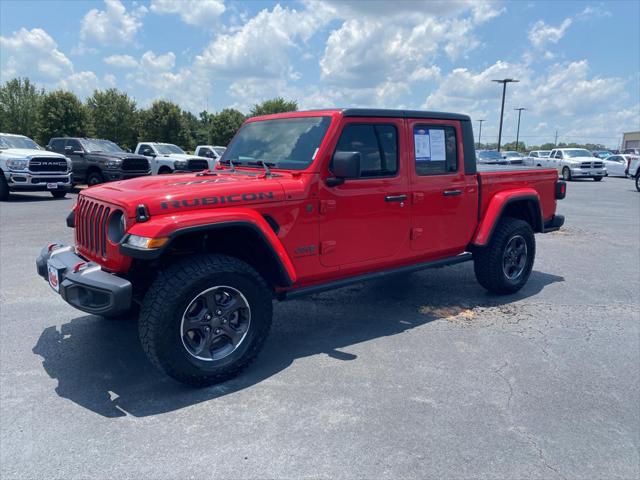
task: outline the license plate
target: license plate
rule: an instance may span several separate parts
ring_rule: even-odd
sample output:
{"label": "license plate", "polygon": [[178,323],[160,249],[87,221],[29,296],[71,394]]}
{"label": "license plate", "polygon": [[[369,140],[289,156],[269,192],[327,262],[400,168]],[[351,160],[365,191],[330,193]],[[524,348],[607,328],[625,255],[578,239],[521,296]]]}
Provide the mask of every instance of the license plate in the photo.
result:
{"label": "license plate", "polygon": [[51,287],[52,288],[57,292],[59,292],[59,277],[58,270],[54,267],[49,264],[48,265],[48,280]]}
{"label": "license plate", "polygon": [[46,185],[47,189],[53,190],[51,189],[56,189],[58,188],[58,184],[56,183],[47,183]]}

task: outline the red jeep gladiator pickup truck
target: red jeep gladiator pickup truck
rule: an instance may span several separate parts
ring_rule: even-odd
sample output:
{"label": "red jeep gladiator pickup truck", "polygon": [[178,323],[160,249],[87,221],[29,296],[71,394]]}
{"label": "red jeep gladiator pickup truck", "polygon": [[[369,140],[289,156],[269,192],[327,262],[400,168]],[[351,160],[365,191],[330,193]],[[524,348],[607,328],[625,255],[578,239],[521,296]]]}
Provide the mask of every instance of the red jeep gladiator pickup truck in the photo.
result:
{"label": "red jeep gladiator pickup truck", "polygon": [[216,170],[159,177],[144,177],[92,187],[82,191],[66,223],[75,229],[75,246],[49,244],[37,258],[37,271],[71,306],[96,315],[112,316],[130,313],[139,305],[139,332],[143,348],[153,364],[173,378],[198,387],[226,380],[237,373],[258,354],[272,323],[272,301],[293,298],[388,275],[473,260],[478,281],[490,291],[503,294],[517,292],[529,279],[535,256],[535,234],[558,230],[565,219],[556,213],[556,200],[564,197],[566,186],[552,169],[498,168],[477,172],[471,120],[465,115],[432,112],[365,109],[333,109],[272,115],[248,119],[231,142]]}

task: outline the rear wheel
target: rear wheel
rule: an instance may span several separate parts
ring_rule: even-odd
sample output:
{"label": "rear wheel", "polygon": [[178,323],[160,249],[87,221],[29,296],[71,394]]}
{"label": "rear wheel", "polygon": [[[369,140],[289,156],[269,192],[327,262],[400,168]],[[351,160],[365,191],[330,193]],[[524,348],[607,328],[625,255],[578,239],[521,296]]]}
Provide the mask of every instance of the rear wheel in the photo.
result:
{"label": "rear wheel", "polygon": [[564,167],[562,171],[562,174],[563,180],[568,181],[570,181],[572,178],[571,172],[569,168],[568,167]]}
{"label": "rear wheel", "polygon": [[87,185],[90,186],[96,185],[102,183],[104,183],[104,178],[100,172],[96,171],[94,171],[89,174],[87,178]]}
{"label": "rear wheel", "polygon": [[144,299],[139,321],[139,329],[142,346],[150,360],[157,368],[178,381],[195,386],[206,386],[224,381],[236,375],[254,359],[263,345],[271,325],[272,317],[272,292],[259,274],[249,265],[235,258],[221,255],[203,255],[186,258],[170,266],[159,275],[150,288]]}
{"label": "rear wheel", "polygon": [[593,177],[593,180],[597,182],[601,181],[604,178],[602,177]]}
{"label": "rear wheel", "polygon": [[521,289],[527,281],[531,273],[535,256],[535,239],[533,230],[527,222],[514,218],[506,217],[500,220],[488,245],[474,253],[474,269],[476,277],[479,283],[488,290],[495,293],[504,294],[514,293]]}
{"label": "rear wheel", "polygon": [[67,191],[65,190],[55,190],[51,191],[52,196],[56,199],[61,199],[66,197]]}
{"label": "rear wheel", "polygon": [[3,172],[1,170],[0,173],[0,201],[5,201],[9,199],[10,193],[8,185],[5,177]]}

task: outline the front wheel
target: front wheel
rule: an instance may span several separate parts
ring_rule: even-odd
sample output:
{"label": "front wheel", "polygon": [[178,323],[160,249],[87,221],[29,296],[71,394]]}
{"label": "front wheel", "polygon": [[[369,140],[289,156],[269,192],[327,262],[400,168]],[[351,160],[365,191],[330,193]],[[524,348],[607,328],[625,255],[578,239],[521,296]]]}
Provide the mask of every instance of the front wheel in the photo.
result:
{"label": "front wheel", "polygon": [[10,193],[8,185],[5,177],[3,172],[1,170],[0,173],[0,201],[5,201],[9,199]]}
{"label": "front wheel", "polygon": [[562,171],[562,177],[564,181],[571,181],[572,178],[570,169],[568,167],[564,167]]}
{"label": "front wheel", "polygon": [[593,177],[593,180],[597,182],[601,181],[604,178],[602,177]]}
{"label": "front wheel", "polygon": [[635,186],[637,191],[640,192],[640,173],[638,173],[635,178]]}
{"label": "front wheel", "polygon": [[171,265],[160,274],[151,286],[144,299],[139,321],[139,329],[142,346],[151,362],[160,370],[180,382],[200,387],[222,382],[236,375],[255,358],[263,345],[271,325],[272,317],[272,292],[260,275],[249,265],[235,258],[221,255],[200,255],[183,259]]}
{"label": "front wheel", "polygon": [[104,183],[104,178],[100,172],[94,171],[89,174],[87,178],[87,185],[89,186],[93,186],[99,184]]}
{"label": "front wheel", "polygon": [[514,293],[521,289],[527,281],[532,271],[535,255],[535,239],[533,230],[527,222],[519,219],[506,217],[500,220],[488,245],[474,252],[474,269],[477,280],[483,287],[492,292],[502,294]]}
{"label": "front wheel", "polygon": [[65,190],[55,190],[51,191],[52,196],[56,199],[61,199],[66,197],[67,191]]}

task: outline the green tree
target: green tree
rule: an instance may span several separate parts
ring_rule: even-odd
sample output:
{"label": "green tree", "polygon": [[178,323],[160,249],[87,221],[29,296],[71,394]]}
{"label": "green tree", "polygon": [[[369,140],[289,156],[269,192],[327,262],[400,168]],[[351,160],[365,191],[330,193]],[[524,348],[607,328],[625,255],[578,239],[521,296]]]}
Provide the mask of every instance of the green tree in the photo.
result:
{"label": "green tree", "polygon": [[134,148],[137,142],[137,115],[136,102],[125,93],[112,88],[104,91],[95,90],[91,97],[87,99],[86,106],[97,137],[111,140],[118,144],[124,148]]}
{"label": "green tree", "polygon": [[281,97],[276,97],[276,98],[264,101],[258,104],[255,104],[251,110],[249,115],[250,117],[295,111],[299,110],[297,102],[293,100],[289,101]]}
{"label": "green tree", "polygon": [[246,118],[240,111],[233,109],[224,109],[213,117],[210,128],[210,143],[216,145],[226,146],[246,119]]}
{"label": "green tree", "polygon": [[184,137],[184,132],[185,124],[181,109],[174,103],[163,100],[159,100],[154,102],[150,108],[140,112],[139,133],[140,141],[166,142],[180,145]]}
{"label": "green tree", "polygon": [[38,135],[40,143],[45,144],[53,137],[66,136],[89,136],[93,135],[93,129],[86,109],[80,101],[77,96],[70,92],[61,90],[57,90],[45,94],[40,102],[39,115],[39,133]]}
{"label": "green tree", "polygon": [[32,138],[38,137],[37,133],[38,125],[38,114],[44,91],[38,88],[27,78],[16,78],[8,81],[0,87],[0,131],[8,133],[13,133],[25,135]]}

